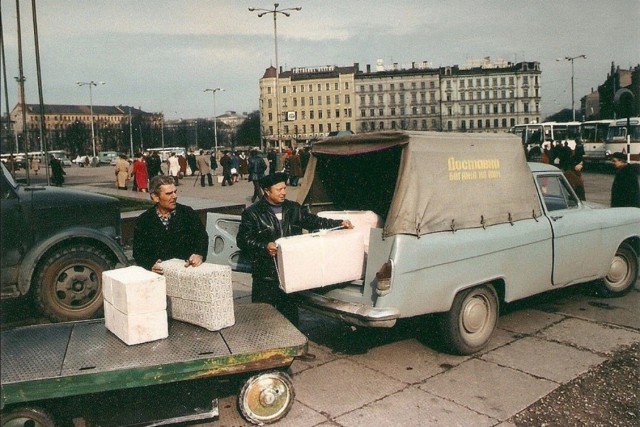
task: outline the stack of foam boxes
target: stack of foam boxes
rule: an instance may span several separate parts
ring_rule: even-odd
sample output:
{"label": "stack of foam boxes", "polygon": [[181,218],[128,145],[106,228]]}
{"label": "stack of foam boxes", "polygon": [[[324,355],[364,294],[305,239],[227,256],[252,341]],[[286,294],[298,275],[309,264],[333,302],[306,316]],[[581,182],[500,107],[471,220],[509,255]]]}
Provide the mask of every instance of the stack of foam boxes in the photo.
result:
{"label": "stack of foam boxes", "polygon": [[275,243],[278,245],[277,263],[280,286],[285,293],[289,293],[321,287],[334,284],[361,279],[364,260],[364,239],[363,234],[353,229],[344,230],[324,231],[277,239]]}
{"label": "stack of foam boxes", "polygon": [[212,331],[216,331],[231,326],[235,323],[233,300],[231,268],[227,265],[219,265],[208,263],[204,263],[197,267],[185,267],[185,260],[173,259],[161,263],[167,286],[168,306],[169,317],[200,326]]}
{"label": "stack of foam boxes", "polygon": [[103,272],[103,286],[105,321],[105,327],[128,345],[138,344],[168,337],[168,325],[166,305],[166,286],[164,277],[137,266],[127,267]]}

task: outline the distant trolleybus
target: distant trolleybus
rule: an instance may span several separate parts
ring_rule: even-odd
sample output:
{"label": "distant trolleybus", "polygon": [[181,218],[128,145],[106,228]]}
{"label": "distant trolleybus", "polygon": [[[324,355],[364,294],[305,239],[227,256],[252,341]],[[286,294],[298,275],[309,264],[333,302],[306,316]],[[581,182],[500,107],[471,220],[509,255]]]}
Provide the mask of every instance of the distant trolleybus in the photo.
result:
{"label": "distant trolleybus", "polygon": [[607,155],[606,141],[609,128],[616,121],[607,119],[608,120],[595,120],[582,122],[580,126],[580,138],[583,144],[585,152],[584,159],[585,163],[602,163],[606,161]]}
{"label": "distant trolleybus", "polygon": [[[629,119],[629,129],[627,129],[627,119],[619,119],[610,125],[607,136],[605,146],[607,155],[611,154],[615,152],[630,153],[631,162],[636,163],[640,163],[640,117],[634,117]],[[630,149],[627,151],[627,135],[630,135]]]}

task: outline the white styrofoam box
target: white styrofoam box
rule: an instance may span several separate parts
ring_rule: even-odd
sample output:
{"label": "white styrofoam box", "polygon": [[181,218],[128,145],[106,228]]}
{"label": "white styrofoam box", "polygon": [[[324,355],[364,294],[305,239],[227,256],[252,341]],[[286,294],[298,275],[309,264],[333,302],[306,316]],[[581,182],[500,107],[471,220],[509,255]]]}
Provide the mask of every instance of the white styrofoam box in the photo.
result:
{"label": "white styrofoam box", "polygon": [[166,280],[169,299],[169,316],[175,319],[198,325],[213,331],[232,326],[235,322],[233,303],[232,276],[230,266],[204,263],[197,267],[185,267],[185,260],[172,259],[161,263]]}
{"label": "white styrofoam box", "polygon": [[105,326],[120,339],[128,345],[133,345],[163,339],[168,337],[168,327],[167,310],[162,310],[138,314],[126,314],[115,308],[109,301],[104,301],[105,322]]}
{"label": "white styrofoam box", "polygon": [[339,219],[343,220],[348,219],[353,225],[355,230],[361,232],[364,237],[364,241],[365,253],[368,253],[369,240],[370,236],[370,228],[378,228],[382,227],[382,218],[377,214],[372,211],[365,211],[345,210],[343,211],[325,211],[318,213],[319,217],[334,219]]}
{"label": "white styrofoam box", "polygon": [[166,289],[165,278],[161,275],[152,272],[138,266],[131,266],[123,268],[104,271],[102,276],[103,280],[103,294],[104,300],[109,302],[117,309],[126,314],[138,314],[166,310]]}
{"label": "white styrofoam box", "polygon": [[353,228],[344,230],[324,231],[277,239],[278,250],[277,261],[280,286],[283,291],[287,293],[296,292],[359,279],[362,275],[364,259],[364,241],[362,233],[356,232]]}

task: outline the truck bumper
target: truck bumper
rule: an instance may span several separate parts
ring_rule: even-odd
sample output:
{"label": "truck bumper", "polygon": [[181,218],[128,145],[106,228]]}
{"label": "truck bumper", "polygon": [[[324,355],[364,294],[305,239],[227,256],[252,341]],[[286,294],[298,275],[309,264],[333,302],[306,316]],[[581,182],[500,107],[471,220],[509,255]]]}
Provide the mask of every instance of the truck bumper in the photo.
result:
{"label": "truck bumper", "polygon": [[378,308],[361,304],[343,301],[310,292],[302,292],[296,295],[300,306],[323,315],[341,320],[349,324],[368,327],[387,328],[393,327],[400,316],[399,310],[395,308]]}

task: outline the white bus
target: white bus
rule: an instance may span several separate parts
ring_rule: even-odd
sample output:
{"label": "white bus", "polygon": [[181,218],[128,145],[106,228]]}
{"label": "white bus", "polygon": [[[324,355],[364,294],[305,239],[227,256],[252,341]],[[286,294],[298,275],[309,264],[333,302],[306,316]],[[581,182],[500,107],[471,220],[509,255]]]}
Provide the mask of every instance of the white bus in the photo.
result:
{"label": "white bus", "polygon": [[585,163],[601,163],[605,162],[607,157],[606,140],[609,128],[616,121],[607,119],[608,120],[595,120],[582,122],[580,128],[580,137],[585,151],[584,158]]}
{"label": "white bus", "polygon": [[[630,158],[632,163],[640,163],[640,117],[633,117],[629,119],[629,130],[627,127],[627,119],[619,119],[610,125],[607,136],[605,146],[606,154],[608,155],[615,152],[630,153]],[[630,135],[630,150],[627,149],[627,135]]]}
{"label": "white bus", "polygon": [[580,134],[580,122],[574,121],[576,122],[545,122],[541,123],[544,130],[544,139],[545,143],[549,143],[550,145],[555,141],[567,142],[569,146],[572,150],[575,150],[576,142]]}

